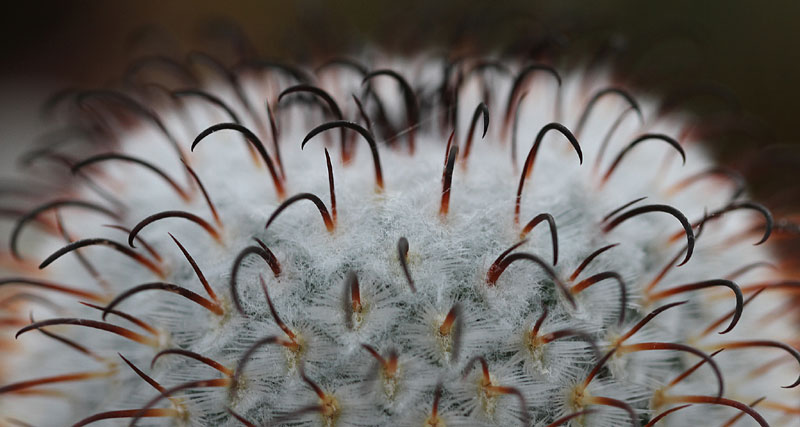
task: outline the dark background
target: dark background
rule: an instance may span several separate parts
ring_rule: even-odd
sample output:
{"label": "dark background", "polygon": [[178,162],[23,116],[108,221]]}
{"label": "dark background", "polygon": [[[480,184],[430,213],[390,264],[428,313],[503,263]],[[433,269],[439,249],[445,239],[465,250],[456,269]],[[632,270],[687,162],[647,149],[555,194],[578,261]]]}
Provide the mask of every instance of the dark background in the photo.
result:
{"label": "dark background", "polygon": [[572,44],[591,44],[591,40],[614,34],[624,35],[628,45],[625,63],[634,70],[643,64],[699,80],[712,80],[722,83],[738,96],[743,107],[768,121],[779,141],[793,142],[800,139],[798,116],[800,108],[800,60],[797,45],[800,40],[800,1],[624,1],[620,0],[539,2],[413,1],[255,1],[233,2],[145,0],[127,2],[74,0],[70,1],[38,1],[8,2],[0,18],[0,80],[7,81],[21,76],[28,80],[36,78],[82,84],[97,84],[122,68],[132,31],[152,23],[169,30],[184,46],[196,43],[200,25],[211,18],[228,18],[241,24],[263,56],[273,57],[299,56],[352,49],[374,42],[388,49],[406,50],[422,43],[447,45],[466,41],[483,48],[503,45],[506,41],[547,31],[555,33],[566,31]]}

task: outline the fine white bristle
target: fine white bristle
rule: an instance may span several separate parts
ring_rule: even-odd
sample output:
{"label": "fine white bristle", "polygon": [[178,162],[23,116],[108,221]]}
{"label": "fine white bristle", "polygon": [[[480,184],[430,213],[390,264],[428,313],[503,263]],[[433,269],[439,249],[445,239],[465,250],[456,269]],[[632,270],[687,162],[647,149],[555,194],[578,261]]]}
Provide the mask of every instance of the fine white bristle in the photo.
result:
{"label": "fine white bristle", "polygon": [[[369,78],[370,93],[352,69],[326,70],[305,84],[328,91],[342,116],[317,92],[279,93],[299,82],[276,71],[238,70],[237,89],[209,72],[202,90],[219,98],[259,142],[230,127],[206,135],[190,150],[191,144],[208,126],[233,120],[220,106],[194,95],[168,99],[135,92],[130,97],[157,116],[163,128],[114,97],[77,95],[84,110],[64,115],[101,128],[108,140],[69,153],[75,162],[103,153],[123,154],[149,163],[108,159],[80,168],[84,181],[66,186],[40,204],[58,199],[85,200],[108,208],[117,216],[68,204],[44,211],[25,223],[16,241],[20,258],[13,276],[57,283],[91,293],[83,296],[7,281],[0,289],[42,294],[58,308],[33,303],[0,307],[0,313],[22,321],[3,334],[10,337],[32,319],[73,318],[102,321],[103,307],[125,291],[144,283],[169,283],[136,293],[112,308],[155,327],[155,335],[112,312],[104,320],[139,334],[139,341],[71,323],[41,329],[67,337],[97,355],[101,363],[33,329],[22,334],[4,358],[0,390],[0,423],[21,420],[34,425],[67,425],[107,411],[133,411],[109,424],[165,425],[477,426],[546,425],[568,416],[568,426],[642,425],[672,407],[693,404],[663,418],[659,425],[720,425],[740,412],[724,403],[762,400],[740,423],[784,422],[799,410],[797,389],[783,389],[800,375],[798,351],[776,343],[798,341],[786,319],[763,320],[784,305],[782,293],[768,287],[747,304],[734,328],[725,335],[741,288],[744,300],[755,295],[752,286],[780,277],[768,268],[754,269],[730,282],[726,277],[745,265],[775,257],[767,246],[754,246],[764,232],[747,233],[767,218],[741,195],[732,202],[729,182],[709,180],[674,189],[675,184],[714,165],[698,140],[675,141],[688,119],[680,114],[658,115],[657,100],[638,98],[633,110],[626,92],[611,92],[598,99],[579,126],[591,96],[613,85],[603,72],[552,74],[540,69],[523,82],[516,125],[503,120],[513,78],[487,71],[457,84],[454,76],[444,83],[454,103],[440,97],[441,61],[395,57],[375,60],[368,69],[387,70]],[[108,238],[150,263],[153,269],[111,247],[96,244],[65,253],[40,271],[31,268],[71,241]],[[189,212],[203,221],[172,215],[140,227],[134,249],[128,246],[128,232],[103,226],[111,223],[131,229],[151,215],[167,211]],[[97,378],[15,388],[18,382],[87,370],[102,372]],[[551,122],[560,122],[543,135],[520,197],[519,222],[514,221],[516,193],[534,139]],[[184,388],[146,408],[161,392],[134,373],[117,352],[165,389],[204,380],[217,381]],[[457,149],[446,211],[441,205],[448,172],[446,144],[452,131]],[[174,140],[219,213],[219,223],[164,131]],[[315,136],[301,149],[301,142],[317,125],[341,119],[354,122],[343,134],[337,126]],[[521,231],[530,220],[543,212],[552,216],[554,228],[543,220],[524,235],[526,240],[503,259],[499,255],[522,240]],[[184,354],[154,355],[166,349],[182,349],[222,365],[222,370]],[[672,387],[669,383],[715,350],[723,350]],[[331,160],[337,211],[333,214],[325,148]],[[214,292],[210,294],[172,236],[184,247]],[[679,301],[631,334],[625,335],[654,310]],[[312,194],[284,207],[275,182],[285,187],[285,197]],[[379,184],[370,140],[375,140],[384,183]],[[477,119],[468,158],[463,158],[473,115]],[[594,251],[618,243],[594,257],[573,279],[572,274]],[[416,93],[408,97],[392,72],[404,77]],[[262,143],[276,176],[267,167],[253,143]],[[724,381],[724,400],[717,401],[718,379],[715,367]],[[528,64],[510,60],[505,66],[517,73]],[[413,103],[420,120],[407,120],[408,102]],[[648,197],[605,219],[607,215],[639,197]],[[272,133],[265,99],[280,131]],[[488,133],[483,134],[482,103],[486,106]],[[63,233],[56,230],[55,212],[62,218]],[[368,124],[358,109],[354,97],[363,104]],[[342,159],[341,136],[350,158]]]}

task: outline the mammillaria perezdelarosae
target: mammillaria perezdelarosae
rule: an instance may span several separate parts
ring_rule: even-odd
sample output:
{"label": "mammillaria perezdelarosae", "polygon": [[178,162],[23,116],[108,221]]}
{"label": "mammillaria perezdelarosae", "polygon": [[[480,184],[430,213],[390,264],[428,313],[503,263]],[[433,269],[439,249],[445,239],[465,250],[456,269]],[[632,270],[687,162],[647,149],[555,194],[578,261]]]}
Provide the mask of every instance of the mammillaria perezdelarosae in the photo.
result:
{"label": "mammillaria perezdelarosae", "polygon": [[[796,329],[785,315],[785,289],[796,285],[775,273],[767,244],[773,220],[767,208],[747,198],[741,176],[710,161],[691,119],[671,105],[637,97],[611,82],[603,69],[560,71],[549,65],[512,59],[401,57],[377,53],[359,59],[335,58],[313,67],[250,59],[229,67],[207,54],[193,52],[184,63],[162,57],[144,57],[120,89],[64,90],[47,104],[48,121],[60,136],[22,160],[49,171],[49,182],[34,176],[17,195],[0,289],[5,351],[0,396],[3,422],[13,425],[82,425],[100,422],[145,425],[397,425],[420,426],[495,425],[725,425],[733,416],[743,423],[790,425],[798,414]],[[153,68],[162,68],[172,84],[143,77]]]}

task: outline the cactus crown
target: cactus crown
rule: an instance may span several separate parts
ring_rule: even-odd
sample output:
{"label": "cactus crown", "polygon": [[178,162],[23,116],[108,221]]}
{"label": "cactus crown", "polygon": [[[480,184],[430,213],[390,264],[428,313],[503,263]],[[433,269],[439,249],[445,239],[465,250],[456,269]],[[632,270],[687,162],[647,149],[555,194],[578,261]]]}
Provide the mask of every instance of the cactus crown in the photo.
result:
{"label": "cactus crown", "polygon": [[28,272],[2,280],[3,309],[12,316],[22,350],[9,356],[0,396],[5,421],[83,425],[110,418],[134,424],[237,425],[407,426],[696,424],[743,415],[761,425],[796,414],[797,391],[780,386],[796,385],[798,352],[782,342],[794,339],[780,316],[782,283],[767,265],[773,254],[761,244],[769,236],[773,218],[763,206],[747,200],[735,172],[714,166],[695,141],[690,119],[611,85],[603,70],[560,72],[543,64],[466,60],[447,64],[423,58],[379,59],[368,65],[349,59],[330,60],[312,74],[304,67],[252,61],[230,70],[205,54],[192,54],[188,65],[173,63],[181,84],[174,89],[133,78],[127,91],[100,90],[69,93],[50,113],[84,132],[80,145],[47,147],[32,158],[67,165],[66,174],[38,194],[10,231],[13,269]]}

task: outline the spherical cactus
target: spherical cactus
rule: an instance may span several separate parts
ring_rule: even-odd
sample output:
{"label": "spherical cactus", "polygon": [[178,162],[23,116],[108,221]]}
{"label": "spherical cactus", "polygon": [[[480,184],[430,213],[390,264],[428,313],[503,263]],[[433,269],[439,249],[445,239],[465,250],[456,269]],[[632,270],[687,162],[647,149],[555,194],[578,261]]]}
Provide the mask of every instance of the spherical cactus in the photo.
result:
{"label": "spherical cactus", "polygon": [[765,244],[774,223],[768,209],[746,197],[740,175],[714,164],[703,151],[691,119],[655,100],[638,98],[613,84],[603,70],[557,70],[546,64],[470,59],[444,63],[429,56],[399,58],[379,55],[369,63],[337,57],[315,69],[250,59],[230,69],[208,55],[195,53],[185,63],[151,58],[138,69],[167,66],[172,87],[134,77],[125,88],[62,92],[48,105],[50,117],[70,134],[27,155],[26,162],[41,169],[17,196],[16,220],[7,224],[10,246],[2,261],[9,275],[0,281],[4,350],[0,389],[1,421],[13,425],[118,425],[510,426],[729,425],[733,422],[784,425],[797,421],[798,354],[796,329],[786,315],[784,289],[794,286],[771,267],[772,252]]}

